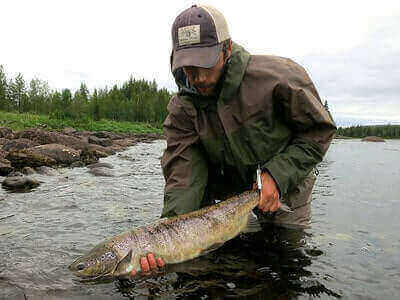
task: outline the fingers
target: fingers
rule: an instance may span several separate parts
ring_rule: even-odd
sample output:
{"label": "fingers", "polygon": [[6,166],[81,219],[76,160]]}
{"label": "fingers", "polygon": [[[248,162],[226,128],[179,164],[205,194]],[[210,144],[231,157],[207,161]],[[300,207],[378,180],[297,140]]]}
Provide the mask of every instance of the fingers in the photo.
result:
{"label": "fingers", "polygon": [[261,193],[260,200],[258,207],[258,208],[264,212],[273,212],[279,209],[282,205],[282,204],[279,200],[279,193],[275,192],[271,193],[273,194],[266,195],[263,193]]}
{"label": "fingers", "polygon": [[[149,253],[147,256],[141,257],[140,262],[142,274],[144,276],[146,276],[154,274],[159,273],[159,268],[163,268],[165,265],[164,261],[160,258],[156,259],[153,253]],[[134,276],[138,273],[134,269],[130,274],[132,278]],[[131,274],[134,273],[134,275]]]}

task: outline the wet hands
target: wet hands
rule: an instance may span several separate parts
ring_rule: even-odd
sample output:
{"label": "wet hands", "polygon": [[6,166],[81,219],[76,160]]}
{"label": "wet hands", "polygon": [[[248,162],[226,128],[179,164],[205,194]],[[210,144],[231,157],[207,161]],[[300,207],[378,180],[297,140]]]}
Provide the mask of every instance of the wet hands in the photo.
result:
{"label": "wet hands", "polygon": [[[164,261],[160,258],[155,258],[154,253],[150,253],[146,255],[148,256],[141,257],[140,261],[141,269],[141,276],[147,276],[154,275],[158,274],[162,272],[162,269],[165,265]],[[132,270],[130,274],[132,278],[136,276],[139,273],[135,270]]]}
{"label": "wet hands", "polygon": [[275,182],[275,180],[267,173],[265,172],[261,174],[262,187],[260,195],[260,201],[257,207],[265,213],[268,212],[274,212],[281,208],[282,204],[279,200],[280,199],[280,195],[279,190]]}

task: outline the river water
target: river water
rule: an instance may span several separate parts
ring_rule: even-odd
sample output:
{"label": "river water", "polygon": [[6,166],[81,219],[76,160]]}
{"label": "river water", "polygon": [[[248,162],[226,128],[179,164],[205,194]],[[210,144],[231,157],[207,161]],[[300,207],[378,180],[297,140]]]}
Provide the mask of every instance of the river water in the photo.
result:
{"label": "river water", "polygon": [[164,182],[160,166],[160,157],[165,146],[165,141],[139,144],[125,151],[101,160],[114,165],[113,177],[96,177],[89,173],[87,168],[59,169],[56,176],[32,175],[43,183],[37,189],[27,193],[9,193],[0,188],[0,299],[173,299],[177,298],[216,299],[230,298],[263,299],[308,299],[312,297],[326,299],[399,299],[400,295],[400,179],[400,140],[390,140],[385,143],[366,143],[359,140],[335,140],[324,160],[319,166],[319,175],[313,193],[313,227],[304,231],[265,227],[263,232],[238,237],[211,254],[178,266],[162,277],[149,279],[143,282],[110,282],[91,284],[78,282],[66,267],[77,257],[83,254],[105,238],[157,219],[161,213]]}

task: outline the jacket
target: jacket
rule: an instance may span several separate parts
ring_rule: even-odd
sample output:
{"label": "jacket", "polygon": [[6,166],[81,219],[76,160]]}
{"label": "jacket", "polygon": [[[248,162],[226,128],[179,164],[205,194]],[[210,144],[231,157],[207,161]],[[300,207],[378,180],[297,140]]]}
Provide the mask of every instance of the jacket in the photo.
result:
{"label": "jacket", "polygon": [[227,64],[218,97],[203,97],[193,92],[185,85],[182,73],[174,75],[181,90],[168,103],[168,115],[163,125],[167,143],[161,162],[165,181],[163,217],[190,212],[211,203],[212,198],[223,198],[250,188],[255,178],[256,169],[258,164],[273,177],[283,197],[299,185],[323,158],[336,131],[336,126],[330,114],[324,107],[314,85],[304,69],[292,60],[276,56],[264,55],[251,55],[242,47],[234,42],[230,59]]}

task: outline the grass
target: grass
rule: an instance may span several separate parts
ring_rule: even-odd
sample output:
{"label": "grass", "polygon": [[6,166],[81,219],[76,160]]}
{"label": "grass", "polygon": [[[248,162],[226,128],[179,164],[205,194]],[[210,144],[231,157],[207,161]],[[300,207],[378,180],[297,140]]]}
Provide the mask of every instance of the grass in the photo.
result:
{"label": "grass", "polygon": [[52,118],[47,115],[39,115],[28,113],[15,113],[0,111],[0,127],[8,127],[15,131],[26,130],[24,129],[43,127],[50,130],[61,130],[66,127],[72,127],[79,131],[87,130],[90,131],[105,131],[127,133],[156,133],[161,134],[163,130],[147,123],[129,122],[106,120],[105,119],[98,121],[87,119],[56,119]]}

